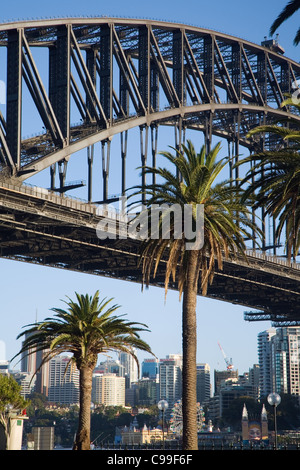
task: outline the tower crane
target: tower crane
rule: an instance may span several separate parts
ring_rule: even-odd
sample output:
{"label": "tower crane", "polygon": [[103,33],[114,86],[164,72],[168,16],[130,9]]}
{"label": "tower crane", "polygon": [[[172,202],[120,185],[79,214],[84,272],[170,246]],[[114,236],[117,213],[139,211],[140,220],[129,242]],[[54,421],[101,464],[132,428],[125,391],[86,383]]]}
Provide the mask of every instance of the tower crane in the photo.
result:
{"label": "tower crane", "polygon": [[229,359],[226,355],[222,347],[218,341],[218,344],[219,346],[225,361],[227,368],[227,370],[233,370],[234,366],[232,362],[232,359]]}

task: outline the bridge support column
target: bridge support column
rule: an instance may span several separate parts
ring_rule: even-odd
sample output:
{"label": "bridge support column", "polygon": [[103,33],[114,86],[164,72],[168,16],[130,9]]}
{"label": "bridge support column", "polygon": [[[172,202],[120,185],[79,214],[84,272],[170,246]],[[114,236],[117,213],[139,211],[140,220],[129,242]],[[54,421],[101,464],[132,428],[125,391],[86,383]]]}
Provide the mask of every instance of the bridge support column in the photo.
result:
{"label": "bridge support column", "polygon": [[[156,160],[157,152],[158,132],[158,126],[156,125],[152,126],[151,127],[151,138],[152,158],[152,167],[155,168],[156,168]],[[153,173],[152,178],[152,184],[155,184],[156,182],[156,177],[155,173]]]}
{"label": "bridge support column", "polygon": [[146,200],[145,193],[144,193],[146,186],[146,176],[144,168],[147,162],[148,142],[148,126],[141,126],[140,129],[140,141],[141,153],[142,173],[142,203],[145,204]]}
{"label": "bridge support column", "polygon": [[206,153],[208,153],[211,151],[212,133],[212,114],[213,113],[210,112],[206,113],[205,122],[205,128],[204,135],[205,143]]}
{"label": "bridge support column", "polygon": [[127,151],[128,135],[128,131],[127,131],[120,133],[121,147],[121,154],[122,164],[121,185],[121,190],[122,196],[125,196],[126,188],[126,163]]}
{"label": "bridge support column", "polygon": [[92,200],[92,185],[93,173],[93,169],[94,149],[94,145],[87,147],[87,151],[88,171],[88,202],[91,202]]}
{"label": "bridge support column", "polygon": [[103,202],[107,201],[108,197],[108,181],[109,171],[110,157],[110,153],[111,141],[108,139],[104,141],[102,141],[102,164],[103,184]]}

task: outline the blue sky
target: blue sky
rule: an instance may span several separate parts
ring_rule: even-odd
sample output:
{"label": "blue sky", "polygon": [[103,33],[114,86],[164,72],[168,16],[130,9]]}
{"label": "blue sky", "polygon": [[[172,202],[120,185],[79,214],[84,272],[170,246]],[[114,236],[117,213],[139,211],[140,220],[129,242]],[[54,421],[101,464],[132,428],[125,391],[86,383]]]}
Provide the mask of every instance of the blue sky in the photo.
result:
{"label": "blue sky", "polygon": [[[169,292],[165,303],[163,290],[154,287],[142,292],[140,285],[83,274],[0,259],[1,280],[0,285],[0,359],[10,359],[18,350],[21,342],[15,340],[23,326],[36,320],[40,321],[51,314],[50,309],[54,307],[63,306],[61,299],[74,296],[74,292],[93,294],[97,289],[105,297],[114,297],[115,302],[121,305],[120,313],[127,313],[130,320],[146,323],[151,331],[142,337],[148,341],[157,357],[161,358],[171,353],[181,353],[181,305],[176,292]],[[0,22],[6,22],[21,19],[30,19],[55,17],[90,16],[138,17],[185,23],[227,33],[260,44],[268,34],[271,23],[286,4],[287,0],[241,2],[240,0],[213,0],[209,2],[201,0],[185,0],[185,2],[174,0],[152,0],[148,2],[112,0],[105,2],[91,0],[84,2],[76,0],[63,2],[56,0],[49,2],[12,0],[1,5]],[[243,318],[244,307],[198,297],[198,347],[197,356],[198,362],[208,362],[212,370],[225,368],[225,363],[217,343],[220,342],[228,356],[232,358],[235,366],[241,374],[257,362],[257,334],[270,327],[270,322],[252,323],[245,322]],[[279,42],[284,48],[287,56],[299,61],[300,49],[293,46],[293,38],[298,26],[298,15],[279,29]],[[146,356],[142,353],[141,360]]]}

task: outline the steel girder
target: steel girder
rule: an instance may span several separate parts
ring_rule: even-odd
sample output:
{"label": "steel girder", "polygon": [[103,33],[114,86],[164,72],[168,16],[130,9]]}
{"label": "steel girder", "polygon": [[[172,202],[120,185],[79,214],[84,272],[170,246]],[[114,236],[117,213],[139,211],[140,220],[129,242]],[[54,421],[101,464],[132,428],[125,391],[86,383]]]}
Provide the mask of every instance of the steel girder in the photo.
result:
{"label": "steel girder", "polygon": [[[0,46],[6,53],[6,70],[7,96],[6,116],[0,116],[1,174],[23,181],[45,168],[65,163],[72,154],[99,141],[108,142],[113,136],[138,126],[142,128],[166,125],[197,129],[203,132],[208,146],[214,133],[232,142],[236,153],[240,144],[254,150],[259,141],[246,139],[247,132],[256,125],[290,115],[291,110],[279,108],[285,94],[300,77],[299,64],[268,48],[213,31],[177,24],[151,21],[104,18],[84,18],[35,21],[0,25]],[[22,98],[24,87],[28,89],[45,129],[38,136],[22,139],[22,123],[27,117],[22,116]],[[74,109],[82,122],[78,125],[72,123]],[[44,55],[39,61],[34,59],[34,52],[37,48]],[[44,67],[48,70],[48,79],[41,79]],[[266,141],[264,145],[269,146],[273,143]],[[104,169],[104,178],[109,177]]]}
{"label": "steel girder", "polygon": [[[118,237],[100,240],[95,230],[101,218],[106,216],[105,208],[64,197],[43,189],[25,186],[20,188],[7,182],[0,182],[0,256],[4,258],[82,272],[135,282],[142,282],[142,275],[140,265],[140,240],[128,237],[122,239]],[[271,320],[281,324],[300,322],[300,265],[253,251],[247,252],[248,262],[243,259],[224,261],[223,270],[216,269],[214,281],[209,287],[207,297],[244,306],[248,309],[254,309],[260,312],[246,314],[245,320]],[[158,267],[157,275],[151,279],[151,284],[164,288],[166,262],[161,262]],[[172,282],[169,289],[177,289],[177,284]]]}
{"label": "steel girder", "polygon": [[[88,202],[93,201],[92,175],[95,143],[101,142],[102,158],[103,202],[109,202],[108,183],[110,172],[110,143],[114,135],[121,135],[121,194],[126,190],[126,165],[128,132],[135,127],[140,129],[141,163],[147,163],[148,139],[151,135],[152,165],[156,164],[158,131],[161,126],[172,126],[175,131],[175,144],[179,149],[188,128],[203,133],[206,146],[210,148],[213,135],[226,139],[233,162],[238,157],[241,145],[252,152],[262,147],[270,149],[280,144],[269,136],[247,139],[247,134],[252,127],[281,118],[300,118],[293,110],[280,107],[286,93],[290,93],[300,77],[300,65],[282,54],[280,50],[253,44],[247,41],[214,31],[178,24],[145,20],[102,18],[53,19],[0,25],[0,55],[1,71],[6,71],[6,115],[0,114],[0,180],[20,184],[46,168],[50,168],[50,188],[61,194],[72,187],[65,182],[69,156],[87,147],[88,187]],[[4,191],[0,198],[1,256],[131,280],[141,281],[136,261],[139,247],[123,241],[99,247],[90,214],[86,220],[84,213],[63,214],[64,220],[59,220],[60,207],[35,197],[30,202],[33,212],[29,211],[20,194]],[[262,310],[261,314],[246,314],[246,320],[269,319],[280,322],[297,322],[299,318],[299,269],[283,268],[279,263],[268,266],[265,259],[260,262],[254,256],[251,267],[227,262],[224,272],[218,272],[208,296]],[[29,138],[22,137],[25,120],[28,128],[29,115],[24,114],[25,91],[30,96],[43,128],[39,134]],[[163,271],[152,283],[163,286]],[[59,170],[59,188],[55,183],[57,166]],[[142,185],[147,183],[142,172]],[[50,204],[53,213],[46,212]]]}

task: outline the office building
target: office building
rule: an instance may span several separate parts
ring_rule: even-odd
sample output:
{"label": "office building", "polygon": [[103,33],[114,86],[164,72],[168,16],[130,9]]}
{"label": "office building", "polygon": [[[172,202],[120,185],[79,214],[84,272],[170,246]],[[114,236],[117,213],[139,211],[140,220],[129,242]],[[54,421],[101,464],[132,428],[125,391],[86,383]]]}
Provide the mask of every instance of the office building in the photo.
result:
{"label": "office building", "polygon": [[150,358],[152,359],[144,359],[142,363],[142,368],[141,370],[142,378],[156,379],[158,377],[159,371],[159,363],[158,359]]}
{"label": "office building", "polygon": [[124,368],[124,375],[126,380],[125,383],[125,387],[126,389],[130,389],[132,383],[138,381],[138,366],[135,360],[130,354],[124,353],[123,352],[119,354],[119,359],[120,363]]}
{"label": "office building", "polygon": [[231,369],[227,370],[221,371],[214,370],[214,394],[218,396],[222,382],[224,382],[231,379],[235,379],[237,380],[239,375],[238,370]]}

